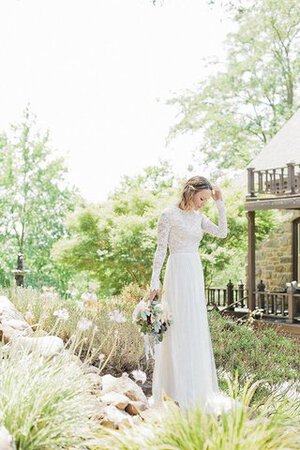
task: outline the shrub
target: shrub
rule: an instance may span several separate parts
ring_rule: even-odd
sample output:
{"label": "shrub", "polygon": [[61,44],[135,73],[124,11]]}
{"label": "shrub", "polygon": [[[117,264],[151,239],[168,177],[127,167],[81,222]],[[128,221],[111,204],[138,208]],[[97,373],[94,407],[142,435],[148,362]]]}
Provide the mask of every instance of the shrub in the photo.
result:
{"label": "shrub", "polygon": [[37,450],[69,448],[85,449],[87,440],[94,436],[92,416],[96,414],[92,401],[88,379],[83,376],[83,371],[79,365],[71,359],[69,353],[62,353],[50,359],[41,357],[34,352],[30,353],[17,351],[12,349],[8,356],[0,349],[0,409],[3,415],[2,422],[14,438],[19,450]]}

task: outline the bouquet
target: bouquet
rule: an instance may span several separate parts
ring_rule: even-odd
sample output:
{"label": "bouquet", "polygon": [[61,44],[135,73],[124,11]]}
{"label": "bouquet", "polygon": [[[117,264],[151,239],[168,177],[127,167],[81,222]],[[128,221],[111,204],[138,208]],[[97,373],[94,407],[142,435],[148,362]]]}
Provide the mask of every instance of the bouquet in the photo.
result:
{"label": "bouquet", "polygon": [[147,303],[144,298],[137,304],[132,314],[132,322],[138,326],[140,333],[148,336],[153,335],[156,344],[162,341],[164,334],[173,321],[171,313],[167,311],[162,303],[160,303],[157,296],[155,296],[151,303]]}

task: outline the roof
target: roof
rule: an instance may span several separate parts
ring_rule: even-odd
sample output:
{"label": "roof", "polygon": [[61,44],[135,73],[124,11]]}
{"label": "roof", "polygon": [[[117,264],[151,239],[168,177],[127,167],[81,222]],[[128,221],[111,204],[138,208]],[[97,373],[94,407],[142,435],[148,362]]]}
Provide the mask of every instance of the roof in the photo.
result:
{"label": "roof", "polygon": [[300,108],[283,126],[255,158],[248,164],[247,168],[253,167],[257,170],[272,169],[286,166],[287,163],[293,161],[297,164],[300,164]]}

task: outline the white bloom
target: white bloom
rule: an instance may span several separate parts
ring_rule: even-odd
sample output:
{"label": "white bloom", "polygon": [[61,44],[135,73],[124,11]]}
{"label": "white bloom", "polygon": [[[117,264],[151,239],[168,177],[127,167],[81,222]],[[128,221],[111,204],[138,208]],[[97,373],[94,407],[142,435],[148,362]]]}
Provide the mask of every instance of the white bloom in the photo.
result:
{"label": "white bloom", "polygon": [[81,295],[81,300],[83,300],[83,302],[96,301],[98,300],[96,294],[93,292],[86,292]]}
{"label": "white bloom", "polygon": [[165,311],[159,316],[161,321],[163,322],[167,322],[168,320],[172,320],[173,318],[172,313],[168,311]]}
{"label": "white bloom", "polygon": [[68,281],[68,288],[66,292],[68,295],[69,293],[71,297],[75,297],[76,296],[78,291],[77,290],[74,285],[74,282],[70,281]]}
{"label": "white bloom", "polygon": [[133,321],[135,321],[139,313],[148,309],[146,302],[145,302],[143,298],[136,306],[133,311],[132,316]]}
{"label": "white bloom", "polygon": [[146,373],[140,370],[135,370],[131,372],[133,374],[135,381],[141,381],[143,383],[145,382],[147,378]]}
{"label": "white bloom", "polygon": [[77,325],[77,326],[81,331],[85,331],[91,328],[93,324],[93,322],[92,321],[85,318],[81,318],[83,319],[80,319]]}
{"label": "white bloom", "polygon": [[88,285],[88,289],[91,291],[95,291],[97,288],[98,287],[96,282],[90,281]]}
{"label": "white bloom", "polygon": [[56,316],[57,316],[58,319],[61,320],[65,321],[69,319],[69,313],[67,309],[66,308],[62,308],[64,309],[61,309],[54,311],[53,315]]}
{"label": "white bloom", "polygon": [[110,319],[111,320],[119,323],[126,322],[126,319],[124,315],[118,310],[113,310],[108,313],[108,315]]}
{"label": "white bloom", "polygon": [[100,360],[101,364],[102,362],[105,358],[106,355],[103,353],[101,353],[98,358]]}
{"label": "white bloom", "polygon": [[45,286],[42,287],[42,292],[41,297],[42,299],[48,302],[53,302],[53,303],[58,300],[58,295],[53,288]]}

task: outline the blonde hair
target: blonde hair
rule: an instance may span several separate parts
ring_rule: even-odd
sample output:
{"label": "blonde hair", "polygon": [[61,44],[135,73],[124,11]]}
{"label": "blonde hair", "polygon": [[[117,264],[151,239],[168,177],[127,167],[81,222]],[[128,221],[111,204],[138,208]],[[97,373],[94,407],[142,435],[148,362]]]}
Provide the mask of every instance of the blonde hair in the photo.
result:
{"label": "blonde hair", "polygon": [[192,210],[193,206],[192,202],[194,195],[198,192],[202,190],[208,189],[213,190],[213,188],[211,184],[205,177],[201,176],[193,176],[184,183],[181,193],[181,197],[177,205],[180,209],[188,211]]}

